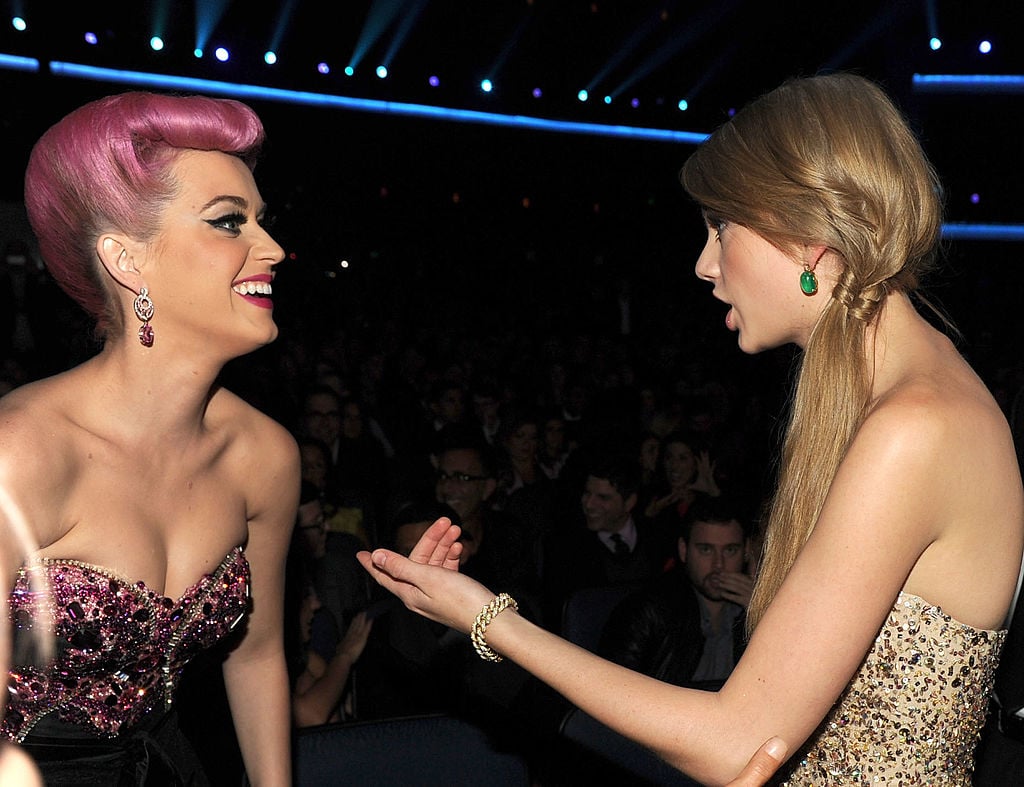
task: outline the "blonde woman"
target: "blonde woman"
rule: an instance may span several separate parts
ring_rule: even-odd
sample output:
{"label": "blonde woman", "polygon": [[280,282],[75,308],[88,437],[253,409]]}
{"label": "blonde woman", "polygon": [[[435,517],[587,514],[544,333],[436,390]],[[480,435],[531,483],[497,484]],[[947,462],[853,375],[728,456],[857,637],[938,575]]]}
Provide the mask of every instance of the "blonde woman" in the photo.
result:
{"label": "blonde woman", "polygon": [[789,81],[744,109],[700,146],[683,168],[682,184],[704,211],[708,237],[695,271],[729,307],[724,321],[746,353],[795,342],[803,351],[761,571],[749,614],[751,637],[744,655],[719,693],[674,688],[605,662],[517,616],[514,604],[457,573],[458,530],[441,519],[426,534],[409,560],[384,550],[360,554],[364,567],[413,610],[470,633],[484,658],[510,657],[584,710],[705,784],[727,784],[765,740],[775,733],[795,752],[781,772],[790,785],[912,784],[969,785],[975,745],[983,721],[1020,569],[1024,532],[1024,496],[1010,432],[996,402],[947,337],[919,313],[915,289],[935,254],[941,223],[939,184],[908,124],[879,87],[858,76],[839,74]]}

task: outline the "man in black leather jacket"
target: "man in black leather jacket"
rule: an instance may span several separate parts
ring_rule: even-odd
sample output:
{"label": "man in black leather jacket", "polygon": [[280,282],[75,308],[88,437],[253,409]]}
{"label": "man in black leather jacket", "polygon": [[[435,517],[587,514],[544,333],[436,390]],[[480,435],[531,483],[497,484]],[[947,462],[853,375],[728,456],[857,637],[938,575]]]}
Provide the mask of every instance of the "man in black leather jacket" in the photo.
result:
{"label": "man in black leather jacket", "polygon": [[626,667],[676,685],[716,688],[726,679],[745,648],[745,613],[754,581],[744,570],[748,557],[748,533],[741,517],[726,498],[701,497],[692,504],[683,522],[677,546],[679,563],[621,602],[612,613],[602,635],[599,654]]}

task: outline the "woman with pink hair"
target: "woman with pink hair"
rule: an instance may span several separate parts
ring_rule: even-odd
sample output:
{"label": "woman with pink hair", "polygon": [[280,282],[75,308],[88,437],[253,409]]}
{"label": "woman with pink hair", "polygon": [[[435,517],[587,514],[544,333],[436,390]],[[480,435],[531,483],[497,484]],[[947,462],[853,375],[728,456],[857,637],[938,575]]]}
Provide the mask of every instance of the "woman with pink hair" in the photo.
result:
{"label": "woman with pink hair", "polygon": [[[9,675],[9,700],[0,731],[34,756],[48,784],[202,783],[201,767],[178,729],[172,706],[183,668],[193,656],[230,636],[232,646],[222,671],[246,771],[253,785],[289,785],[289,693],[282,638],[283,574],[299,493],[299,452],[288,431],[217,383],[224,364],[275,339],[272,281],[285,253],[263,227],[265,208],[252,173],[265,131],[251,108],[231,100],[131,92],[94,101],[72,112],[46,132],[32,150],[25,181],[27,211],[48,271],[94,320],[103,347],[75,369],[15,389],[0,403],[0,483],[24,512],[38,550],[18,571],[10,601],[16,639],[46,626],[53,630],[56,654],[48,660],[26,658],[17,648]],[[47,594],[32,591],[36,581],[46,582]]]}

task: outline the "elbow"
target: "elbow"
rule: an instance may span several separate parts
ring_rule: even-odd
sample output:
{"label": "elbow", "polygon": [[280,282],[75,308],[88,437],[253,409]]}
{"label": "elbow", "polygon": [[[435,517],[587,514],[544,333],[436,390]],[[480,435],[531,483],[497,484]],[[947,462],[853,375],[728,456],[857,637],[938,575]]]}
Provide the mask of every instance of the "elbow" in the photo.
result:
{"label": "elbow", "polygon": [[292,699],[292,715],[295,726],[299,728],[317,726],[328,723],[330,712],[322,707],[315,699],[307,696],[299,696]]}

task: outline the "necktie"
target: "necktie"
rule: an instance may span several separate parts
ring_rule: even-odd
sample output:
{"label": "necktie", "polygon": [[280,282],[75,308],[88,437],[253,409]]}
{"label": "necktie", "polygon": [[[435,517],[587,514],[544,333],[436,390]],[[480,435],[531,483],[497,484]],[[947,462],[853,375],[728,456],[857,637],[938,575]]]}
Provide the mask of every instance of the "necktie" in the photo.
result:
{"label": "necktie", "polygon": [[626,555],[630,553],[630,548],[623,538],[619,533],[614,533],[610,536],[613,546],[613,550],[616,556]]}

